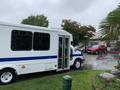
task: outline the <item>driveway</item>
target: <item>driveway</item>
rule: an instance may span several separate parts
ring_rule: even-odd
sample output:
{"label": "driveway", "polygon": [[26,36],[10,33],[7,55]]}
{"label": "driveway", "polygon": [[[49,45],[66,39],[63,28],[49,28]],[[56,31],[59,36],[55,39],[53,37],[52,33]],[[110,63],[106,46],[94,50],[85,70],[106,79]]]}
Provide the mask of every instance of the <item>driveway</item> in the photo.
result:
{"label": "driveway", "polygon": [[103,58],[98,58],[98,55],[89,55],[85,54],[84,56],[86,61],[85,64],[86,62],[86,67],[89,69],[90,68],[94,70],[111,70],[116,69],[113,67],[117,65],[117,60],[116,60],[112,57],[113,56],[109,54],[102,57]]}

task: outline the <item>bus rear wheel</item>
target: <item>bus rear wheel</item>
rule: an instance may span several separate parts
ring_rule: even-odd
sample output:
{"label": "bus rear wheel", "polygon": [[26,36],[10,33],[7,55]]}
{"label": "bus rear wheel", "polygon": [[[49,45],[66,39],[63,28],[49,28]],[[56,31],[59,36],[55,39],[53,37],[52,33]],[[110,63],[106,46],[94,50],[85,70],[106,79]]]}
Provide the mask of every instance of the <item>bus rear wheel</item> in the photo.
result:
{"label": "bus rear wheel", "polygon": [[14,81],[15,79],[15,75],[16,77],[15,72],[15,71],[11,69],[2,69],[4,70],[0,71],[0,84],[8,84]]}

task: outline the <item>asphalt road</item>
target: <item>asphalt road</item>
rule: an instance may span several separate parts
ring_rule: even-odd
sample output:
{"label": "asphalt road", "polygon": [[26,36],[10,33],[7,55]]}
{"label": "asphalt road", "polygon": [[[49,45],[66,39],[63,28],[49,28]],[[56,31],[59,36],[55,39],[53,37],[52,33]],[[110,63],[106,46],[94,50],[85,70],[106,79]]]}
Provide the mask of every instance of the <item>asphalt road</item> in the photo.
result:
{"label": "asphalt road", "polygon": [[88,69],[99,70],[112,70],[116,68],[114,66],[118,65],[117,64],[117,60],[113,58],[114,57],[110,54],[104,55],[101,57],[97,56],[99,55],[95,55],[89,54],[90,55],[85,54],[84,56],[86,61],[85,64],[85,65]]}

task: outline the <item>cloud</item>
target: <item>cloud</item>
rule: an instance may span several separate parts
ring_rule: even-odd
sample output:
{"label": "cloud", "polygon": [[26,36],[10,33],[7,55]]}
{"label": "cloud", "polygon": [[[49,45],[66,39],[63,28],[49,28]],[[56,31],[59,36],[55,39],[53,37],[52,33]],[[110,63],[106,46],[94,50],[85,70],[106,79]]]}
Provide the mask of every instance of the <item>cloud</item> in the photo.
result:
{"label": "cloud", "polygon": [[70,14],[74,15],[74,14],[82,12],[90,7],[95,0],[61,0],[61,4],[59,8],[60,13],[61,12],[63,12],[63,14],[65,14],[69,15]]}
{"label": "cloud", "polygon": [[106,0],[103,2],[102,0],[98,0],[100,1],[94,2],[94,3],[90,8],[81,13],[76,16],[73,16],[77,18],[75,19],[82,22],[81,23],[90,25],[88,24],[90,24],[94,26],[98,29],[99,25],[99,24],[103,19],[107,17],[108,13],[112,11],[116,8],[117,8],[118,4],[120,0]]}
{"label": "cloud", "polygon": [[0,21],[10,22],[15,23],[20,23],[22,20],[30,15],[44,14],[44,15],[48,17],[50,23],[50,27],[60,27],[60,26],[62,19],[70,19],[75,20],[81,23],[86,25],[87,24],[93,25],[98,28],[98,26],[101,20],[106,17],[106,16],[109,12],[117,7],[118,3],[120,0],[85,0],[1,0],[0,3]]}

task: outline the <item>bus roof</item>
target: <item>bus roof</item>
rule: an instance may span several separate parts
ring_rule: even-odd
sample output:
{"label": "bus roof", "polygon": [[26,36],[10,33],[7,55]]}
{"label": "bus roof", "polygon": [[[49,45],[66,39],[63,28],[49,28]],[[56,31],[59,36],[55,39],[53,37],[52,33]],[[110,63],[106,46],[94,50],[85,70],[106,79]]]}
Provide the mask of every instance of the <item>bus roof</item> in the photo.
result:
{"label": "bus roof", "polygon": [[30,29],[43,30],[51,32],[61,32],[65,34],[72,35],[70,33],[64,30],[60,29],[56,28],[58,29],[53,28],[55,29],[43,27],[29,25],[23,24],[16,24],[3,22],[0,22],[0,25],[3,26],[9,26],[14,27],[25,28]]}

